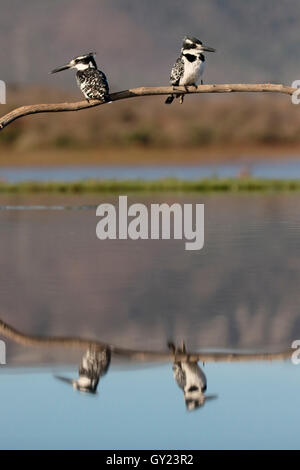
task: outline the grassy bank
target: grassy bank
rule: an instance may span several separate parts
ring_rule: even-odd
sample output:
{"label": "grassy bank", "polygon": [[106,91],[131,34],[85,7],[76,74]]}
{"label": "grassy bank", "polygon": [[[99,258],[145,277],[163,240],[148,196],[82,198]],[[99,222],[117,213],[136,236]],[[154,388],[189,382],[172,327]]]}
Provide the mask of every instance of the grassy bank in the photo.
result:
{"label": "grassy bank", "polygon": [[151,181],[135,180],[129,181],[107,180],[103,181],[95,180],[86,180],[74,182],[28,182],[12,183],[0,182],[0,193],[111,193],[126,194],[132,192],[199,192],[203,193],[214,192],[265,192],[288,191],[300,191],[300,180],[278,180],[246,178],[244,179],[220,179],[214,178],[195,181],[187,181],[175,179],[166,179]]}

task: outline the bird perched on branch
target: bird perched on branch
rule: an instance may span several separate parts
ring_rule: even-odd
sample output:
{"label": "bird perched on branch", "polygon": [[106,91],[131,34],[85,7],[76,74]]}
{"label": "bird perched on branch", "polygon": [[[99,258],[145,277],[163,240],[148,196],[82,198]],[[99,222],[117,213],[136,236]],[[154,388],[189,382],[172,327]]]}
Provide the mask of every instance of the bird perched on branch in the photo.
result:
{"label": "bird perched on branch", "polygon": [[91,52],[87,54],[76,57],[69,62],[69,63],[55,69],[51,73],[53,74],[68,69],[72,68],[77,70],[76,77],[78,85],[88,102],[91,100],[99,100],[105,102],[110,102],[109,91],[109,87],[107,79],[104,73],[98,69],[94,56],[96,54]]}
{"label": "bird perched on branch", "polygon": [[[180,388],[183,390],[186,407],[190,411],[194,410],[204,405],[207,401],[218,397],[215,395],[205,395],[207,387],[207,382],[206,377],[203,371],[199,366],[197,362],[190,360],[184,342],[181,348],[176,348],[172,342],[168,342],[168,346],[170,350],[174,355],[173,372],[175,380]],[[186,353],[186,359],[180,360],[176,357],[178,354],[185,355]]]}
{"label": "bird perched on branch", "polygon": [[111,357],[111,352],[109,348],[104,348],[90,347],[86,352],[82,358],[79,368],[78,375],[79,373],[79,378],[75,380],[64,377],[56,376],[56,378],[60,380],[70,384],[76,389],[81,392],[84,392],[94,394],[96,393],[98,385],[100,378],[106,374],[110,365]]}
{"label": "bird perched on branch", "polygon": [[[192,86],[196,87],[198,82],[203,74],[205,66],[205,57],[203,52],[216,52],[215,49],[204,45],[200,40],[194,37],[186,36],[183,40],[180,56],[178,58],[171,71],[170,82],[173,87],[180,86]],[[184,99],[184,94],[178,94],[174,95],[172,94],[166,99],[165,103],[170,105],[173,101],[175,96],[180,99],[180,103],[182,104]]]}

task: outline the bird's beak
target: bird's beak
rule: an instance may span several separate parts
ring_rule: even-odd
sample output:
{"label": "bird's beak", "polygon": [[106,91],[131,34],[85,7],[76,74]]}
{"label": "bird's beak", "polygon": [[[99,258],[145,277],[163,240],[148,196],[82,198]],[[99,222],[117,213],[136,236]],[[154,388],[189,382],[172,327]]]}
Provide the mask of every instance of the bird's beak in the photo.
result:
{"label": "bird's beak", "polygon": [[56,73],[61,71],[66,70],[72,67],[73,66],[69,63],[70,64],[67,64],[63,66],[58,67],[51,71],[51,74]]}
{"label": "bird's beak", "polygon": [[69,384],[73,385],[74,381],[75,380],[71,379],[65,377],[57,376],[53,376],[57,379]]}
{"label": "bird's beak", "polygon": [[203,45],[199,48],[203,51],[206,52],[216,52],[216,49],[213,48],[205,45]]}

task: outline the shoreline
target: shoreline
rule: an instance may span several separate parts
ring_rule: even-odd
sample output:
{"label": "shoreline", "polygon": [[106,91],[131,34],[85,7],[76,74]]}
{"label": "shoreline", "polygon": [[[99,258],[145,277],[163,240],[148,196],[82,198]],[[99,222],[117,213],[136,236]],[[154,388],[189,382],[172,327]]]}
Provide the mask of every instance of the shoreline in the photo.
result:
{"label": "shoreline", "polygon": [[120,148],[102,147],[98,149],[76,149],[26,150],[18,150],[0,147],[0,167],[27,167],[37,166],[42,167],[63,166],[102,165],[119,166],[148,165],[167,166],[182,165],[189,166],[212,164],[238,163],[251,165],[252,162],[265,161],[280,161],[296,159],[300,159],[300,146],[243,146],[236,145],[227,147],[222,146],[181,148],[158,148],[132,147]]}

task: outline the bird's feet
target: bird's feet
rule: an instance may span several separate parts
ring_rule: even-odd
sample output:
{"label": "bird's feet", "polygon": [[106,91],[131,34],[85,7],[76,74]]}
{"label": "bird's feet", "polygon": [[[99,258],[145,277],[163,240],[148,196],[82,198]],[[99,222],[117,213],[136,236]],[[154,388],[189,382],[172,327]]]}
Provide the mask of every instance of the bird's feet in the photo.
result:
{"label": "bird's feet", "polygon": [[168,343],[168,347],[171,352],[175,355],[177,354],[175,353],[182,354],[186,354],[186,346],[184,341],[182,341],[181,346],[181,348],[177,348],[173,342],[169,341]]}

